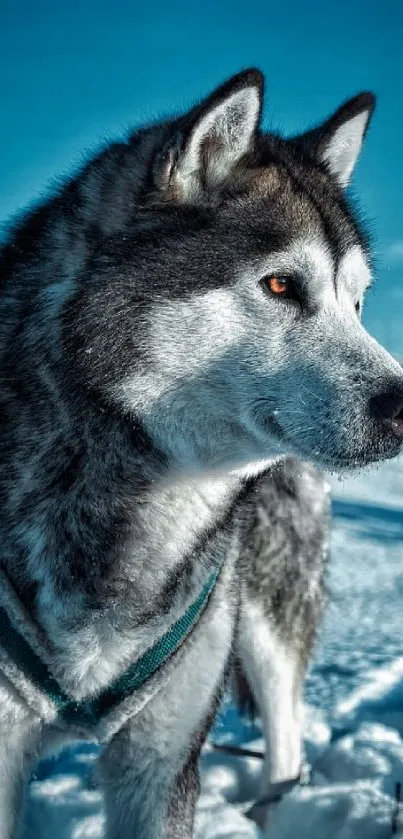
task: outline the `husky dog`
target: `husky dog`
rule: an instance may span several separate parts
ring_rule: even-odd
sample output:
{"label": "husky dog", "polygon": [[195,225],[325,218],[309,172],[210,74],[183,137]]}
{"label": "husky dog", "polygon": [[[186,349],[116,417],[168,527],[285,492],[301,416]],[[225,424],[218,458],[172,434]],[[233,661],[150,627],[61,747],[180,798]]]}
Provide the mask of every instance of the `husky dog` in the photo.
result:
{"label": "husky dog", "polygon": [[[103,744],[99,770],[104,788],[108,839],[189,839],[197,787],[197,757],[220,695],[238,625],[240,652],[252,689],[259,690],[248,650],[260,644],[263,658],[271,652],[269,677],[278,707],[280,691],[293,685],[305,651],[303,612],[292,630],[294,573],[286,569],[273,598],[273,610],[281,616],[269,630],[243,577],[240,544],[261,545],[261,527],[251,531],[256,502],[265,506],[264,473],[281,456],[293,454],[329,468],[350,468],[397,455],[403,440],[403,370],[364,330],[359,317],[370,274],[368,243],[345,195],[375,101],[368,92],[347,101],[321,126],[288,140],[260,131],[263,86],[262,73],[250,69],[235,76],[183,116],[143,128],[124,141],[107,147],[57,194],[17,223],[1,253],[0,377],[1,385],[0,519],[2,583],[1,668],[0,837],[6,839],[14,834],[26,769],[51,732],[63,726],[57,704],[61,695],[89,708],[136,661],[142,661],[198,610],[198,619],[172,655],[130,695],[87,727]],[[24,657],[9,648],[16,633],[37,658]],[[27,677],[34,670],[43,689]]]}

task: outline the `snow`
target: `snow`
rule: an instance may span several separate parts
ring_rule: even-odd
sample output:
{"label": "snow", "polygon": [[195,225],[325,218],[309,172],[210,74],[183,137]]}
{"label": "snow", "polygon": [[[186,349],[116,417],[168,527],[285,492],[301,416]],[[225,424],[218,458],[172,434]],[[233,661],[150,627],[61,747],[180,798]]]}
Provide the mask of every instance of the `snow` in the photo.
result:
{"label": "snow", "polygon": [[[403,460],[396,460],[369,473],[333,482],[334,517],[329,578],[329,604],[307,681],[304,733],[306,758],[311,766],[311,783],[294,789],[271,812],[265,835],[266,839],[376,839],[403,834],[403,814],[397,818],[396,832],[392,834],[396,785],[403,781],[403,680],[402,617],[403,567]],[[94,744],[73,744],[60,754],[39,763],[30,785],[25,838],[33,839],[103,839],[102,798],[93,774],[97,749]],[[256,797],[262,760],[218,753],[207,743],[201,758],[202,789],[197,811],[195,839],[262,839],[263,832],[244,814]],[[227,697],[211,736],[216,742],[243,744],[257,751],[265,749],[259,724],[242,721]]]}

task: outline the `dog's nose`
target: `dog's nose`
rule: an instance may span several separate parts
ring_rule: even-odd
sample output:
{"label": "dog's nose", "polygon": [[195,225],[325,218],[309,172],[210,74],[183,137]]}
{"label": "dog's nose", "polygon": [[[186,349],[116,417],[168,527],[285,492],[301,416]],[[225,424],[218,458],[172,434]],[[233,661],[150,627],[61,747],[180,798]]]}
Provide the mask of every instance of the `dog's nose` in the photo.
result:
{"label": "dog's nose", "polygon": [[399,382],[399,386],[395,386],[388,390],[370,399],[371,413],[383,422],[398,438],[403,439],[403,387]]}

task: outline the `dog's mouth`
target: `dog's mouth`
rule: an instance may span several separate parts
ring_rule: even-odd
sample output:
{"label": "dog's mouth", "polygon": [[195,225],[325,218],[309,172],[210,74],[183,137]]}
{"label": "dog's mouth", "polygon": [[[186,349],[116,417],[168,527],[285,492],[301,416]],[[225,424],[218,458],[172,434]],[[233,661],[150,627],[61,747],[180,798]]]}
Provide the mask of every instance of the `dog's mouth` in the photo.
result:
{"label": "dog's mouth", "polygon": [[[337,445],[333,448],[317,444],[312,445],[305,440],[300,438],[295,439],[284,428],[279,420],[279,413],[275,411],[264,415],[259,411],[258,419],[259,423],[272,438],[285,446],[285,453],[292,453],[304,459],[314,462],[321,467],[333,471],[351,471],[362,468],[374,463],[392,459],[402,451],[402,440],[397,438],[390,430],[383,427],[382,434],[378,428],[374,429],[374,433],[368,437],[367,443],[359,447],[354,445],[351,451],[347,451]],[[326,436],[318,433],[318,437],[326,438]]]}

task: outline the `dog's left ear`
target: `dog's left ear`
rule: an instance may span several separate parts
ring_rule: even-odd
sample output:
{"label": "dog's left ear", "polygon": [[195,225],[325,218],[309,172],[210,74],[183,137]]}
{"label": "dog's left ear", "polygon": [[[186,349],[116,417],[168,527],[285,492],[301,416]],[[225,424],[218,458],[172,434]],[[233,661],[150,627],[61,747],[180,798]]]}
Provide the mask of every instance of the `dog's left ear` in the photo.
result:
{"label": "dog's left ear", "polygon": [[167,191],[171,198],[181,201],[192,201],[198,198],[204,189],[220,185],[243,156],[253,149],[254,141],[261,113],[263,89],[263,77],[259,70],[249,69],[234,76],[173,125],[173,133],[165,147],[156,159],[154,169],[154,182],[158,189]]}
{"label": "dog's left ear", "polygon": [[372,93],[364,92],[346,102],[327,120],[321,125],[298,138],[310,151],[316,158],[325,163],[342,188],[345,188],[348,184],[360,153],[361,148],[375,105],[375,98]]}

